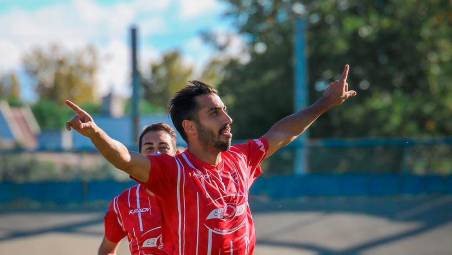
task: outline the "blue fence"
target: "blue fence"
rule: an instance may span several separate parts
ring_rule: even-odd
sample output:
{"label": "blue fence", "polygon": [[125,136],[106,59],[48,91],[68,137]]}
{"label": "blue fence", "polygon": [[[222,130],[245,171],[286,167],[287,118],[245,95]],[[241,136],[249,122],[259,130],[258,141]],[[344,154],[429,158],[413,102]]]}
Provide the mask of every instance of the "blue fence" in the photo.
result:
{"label": "blue fence", "polygon": [[[452,176],[423,176],[388,174],[382,175],[319,175],[263,177],[255,183],[251,193],[254,196],[263,196],[273,199],[293,198],[307,196],[382,196],[405,195],[436,194],[452,194]],[[99,181],[76,181],[72,182],[46,182],[17,184],[13,183],[0,183],[0,204],[14,203],[18,201],[29,202],[64,204],[76,203],[78,204],[99,201],[110,201],[113,197],[135,183],[132,182]]]}
{"label": "blue fence", "polygon": [[312,174],[301,176],[276,176],[268,178],[262,178],[255,183],[252,192],[253,195],[267,196],[271,198],[291,198],[303,196],[384,196],[401,195],[440,194],[452,194],[452,176],[423,176],[392,174],[372,175],[318,175]]}
{"label": "blue fence", "polygon": [[[264,162],[265,175],[256,182],[252,190],[252,195],[268,197],[272,199],[291,198],[306,196],[382,196],[432,194],[452,194],[452,137],[433,139],[341,139],[313,140],[306,144],[307,154],[307,166],[309,174],[300,176],[293,175],[296,144],[291,144]],[[114,196],[134,184],[130,182],[118,182],[118,170],[114,168],[96,152],[86,151],[69,152],[59,151],[0,151],[0,205],[14,203],[29,202],[62,204],[75,203],[79,204],[100,201],[110,201]],[[126,175],[122,180],[129,179]]]}

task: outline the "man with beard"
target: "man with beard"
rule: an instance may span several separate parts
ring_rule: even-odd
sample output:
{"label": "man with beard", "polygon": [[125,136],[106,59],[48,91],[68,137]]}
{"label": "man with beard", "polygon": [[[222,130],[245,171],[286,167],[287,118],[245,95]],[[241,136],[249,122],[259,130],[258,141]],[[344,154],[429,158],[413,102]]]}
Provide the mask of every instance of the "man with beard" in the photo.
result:
{"label": "man with beard", "polygon": [[[104,221],[105,235],[98,250],[98,255],[112,255],[116,253],[120,240],[127,236],[129,243],[130,254],[134,255],[145,254],[152,254],[154,255],[165,254],[162,239],[162,217],[160,207],[156,197],[147,189],[140,184],[131,187],[120,194],[113,199],[105,216]],[[144,128],[139,137],[138,142],[139,152],[143,155],[166,154],[173,156],[177,153],[176,142],[176,133],[168,124],[162,123],[155,123]]]}
{"label": "man with beard", "polygon": [[66,103],[78,114],[66,124],[68,129],[73,128],[85,136],[89,137],[103,156],[118,168],[128,173],[158,196],[162,202],[164,244],[170,254],[254,254],[255,236],[254,226],[248,202],[249,189],[257,177],[262,174],[261,162],[294,140],[301,134],[323,113],[356,95],[355,91],[349,90],[347,81],[349,66],[345,65],[341,79],[330,84],[323,96],[310,106],[275,123],[266,134],[260,138],[242,144],[231,146],[232,133],[231,132],[232,120],[228,114],[226,108],[215,89],[199,81],[192,81],[171,100],[170,112],[173,123],[188,145],[187,151],[173,157],[166,155],[144,157],[136,153],[129,152],[126,147],[113,139],[95,125],[94,121],[87,113],[71,102]]}

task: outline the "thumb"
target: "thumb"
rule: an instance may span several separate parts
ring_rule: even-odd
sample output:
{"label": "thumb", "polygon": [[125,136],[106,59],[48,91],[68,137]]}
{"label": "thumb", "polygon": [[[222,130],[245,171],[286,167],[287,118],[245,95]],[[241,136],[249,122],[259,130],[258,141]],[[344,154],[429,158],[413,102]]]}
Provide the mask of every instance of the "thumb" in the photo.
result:
{"label": "thumb", "polygon": [[353,90],[349,90],[351,91],[347,91],[346,94],[347,98],[356,96],[357,94],[357,92]]}

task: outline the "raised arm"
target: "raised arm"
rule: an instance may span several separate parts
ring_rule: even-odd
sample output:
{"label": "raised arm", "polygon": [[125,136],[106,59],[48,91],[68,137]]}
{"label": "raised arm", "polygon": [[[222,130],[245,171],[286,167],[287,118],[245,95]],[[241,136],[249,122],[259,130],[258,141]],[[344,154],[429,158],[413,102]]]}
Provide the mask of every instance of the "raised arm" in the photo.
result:
{"label": "raised arm", "polygon": [[269,148],[266,157],[268,158],[274,153],[294,140],[306,130],[307,130],[314,121],[323,114],[335,106],[340,105],[349,98],[357,95],[356,91],[352,90],[348,90],[348,85],[347,81],[349,69],[349,65],[345,65],[341,79],[330,84],[324,93],[323,96],[310,106],[300,111],[286,117],[275,123],[264,136],[269,141]]}
{"label": "raised arm", "polygon": [[74,103],[66,99],[65,104],[73,110],[76,114],[70,121],[66,122],[66,128],[69,130],[74,129],[82,135],[88,137],[102,155],[117,168],[127,173],[142,182],[147,182],[148,178],[149,178],[150,162],[146,157],[138,153],[132,152],[127,149],[127,147],[120,142],[109,137],[107,133],[97,126],[93,119],[89,114]]}

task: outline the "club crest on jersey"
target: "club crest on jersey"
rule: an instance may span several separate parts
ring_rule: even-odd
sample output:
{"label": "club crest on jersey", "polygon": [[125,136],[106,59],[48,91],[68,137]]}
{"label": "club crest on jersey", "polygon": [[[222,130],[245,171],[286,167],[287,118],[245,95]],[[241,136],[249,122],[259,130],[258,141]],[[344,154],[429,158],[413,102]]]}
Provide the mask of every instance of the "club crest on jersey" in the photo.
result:
{"label": "club crest on jersey", "polygon": [[158,247],[160,249],[164,248],[163,247],[162,243],[160,242],[161,236],[160,234],[159,236],[154,238],[150,238],[144,241],[142,247],[145,248],[149,248]]}
{"label": "club crest on jersey", "polygon": [[150,208],[135,208],[137,209],[132,209],[129,211],[129,215],[137,214],[138,213],[146,213],[150,211]]}

